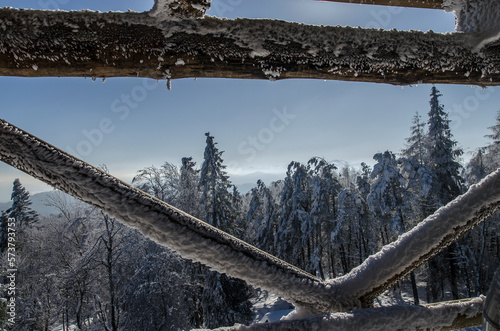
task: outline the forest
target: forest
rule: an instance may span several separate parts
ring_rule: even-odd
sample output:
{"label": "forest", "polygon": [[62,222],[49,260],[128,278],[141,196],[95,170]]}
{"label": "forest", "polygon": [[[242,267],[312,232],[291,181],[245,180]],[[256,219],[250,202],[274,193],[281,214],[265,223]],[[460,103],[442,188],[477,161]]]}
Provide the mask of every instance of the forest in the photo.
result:
{"label": "forest", "polygon": [[[360,168],[340,167],[320,157],[313,157],[305,163],[296,161],[289,162],[284,179],[267,184],[259,180],[249,193],[241,193],[232,182],[224,164],[223,153],[211,133],[205,133],[206,146],[200,167],[191,156],[182,158],[180,166],[166,161],[161,167],[151,166],[138,170],[132,182],[135,187],[322,279],[331,279],[344,275],[389,243],[500,167],[500,110],[489,128],[489,145],[477,148],[467,164],[463,162],[463,151],[453,137],[449,117],[439,99],[441,95],[437,87],[431,87],[428,115],[415,114],[406,140],[398,152],[387,151],[373,155],[373,167],[363,162]],[[93,207],[70,199],[61,192],[54,192],[46,203],[58,209],[58,215],[43,217],[32,210],[29,193],[16,178],[13,183],[12,206],[0,214],[0,246],[2,265],[8,260],[10,222],[16,221],[16,322],[11,324],[8,306],[10,276],[4,267],[0,272],[0,328],[8,330],[140,330],[180,330],[248,324],[253,320],[251,299],[262,293],[244,282],[213,271],[202,265],[182,258],[175,252],[157,244]],[[499,223],[500,217],[497,213],[433,258],[391,289],[388,294],[403,302],[403,292],[412,294],[407,304],[422,304],[477,296],[487,292],[500,258]]]}

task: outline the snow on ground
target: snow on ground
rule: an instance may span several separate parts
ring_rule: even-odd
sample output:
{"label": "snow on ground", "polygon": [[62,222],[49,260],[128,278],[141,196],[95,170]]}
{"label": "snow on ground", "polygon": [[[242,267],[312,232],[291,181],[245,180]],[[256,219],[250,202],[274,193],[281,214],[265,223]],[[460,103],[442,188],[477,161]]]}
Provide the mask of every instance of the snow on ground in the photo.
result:
{"label": "snow on ground", "polygon": [[276,295],[265,290],[258,289],[256,290],[257,294],[256,297],[252,298],[251,301],[253,305],[252,311],[255,315],[253,323],[269,323],[280,320],[283,317],[287,315],[294,310],[294,306],[280,297]]}

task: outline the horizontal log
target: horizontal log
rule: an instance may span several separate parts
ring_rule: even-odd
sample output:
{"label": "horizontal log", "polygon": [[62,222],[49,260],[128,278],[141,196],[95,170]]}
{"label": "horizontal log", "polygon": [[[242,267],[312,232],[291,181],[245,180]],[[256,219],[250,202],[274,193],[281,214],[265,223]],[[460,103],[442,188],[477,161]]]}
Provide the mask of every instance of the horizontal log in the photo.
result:
{"label": "horizontal log", "polygon": [[410,7],[418,8],[437,9],[444,9],[443,0],[318,0],[321,1],[337,2],[344,3],[363,4],[378,5],[387,6]]}
{"label": "horizontal log", "polygon": [[275,80],[279,79],[296,78],[373,82],[403,85],[423,83],[446,83],[488,86],[500,84],[500,47],[495,46],[476,51],[470,34],[440,34],[429,32],[387,31],[346,27],[314,26],[273,20],[241,19],[231,20],[214,18],[162,20],[145,13],[56,12],[0,8],[0,75],[30,77],[58,76],[75,77],[146,77],[156,79],[171,79],[193,77],[207,77]]}

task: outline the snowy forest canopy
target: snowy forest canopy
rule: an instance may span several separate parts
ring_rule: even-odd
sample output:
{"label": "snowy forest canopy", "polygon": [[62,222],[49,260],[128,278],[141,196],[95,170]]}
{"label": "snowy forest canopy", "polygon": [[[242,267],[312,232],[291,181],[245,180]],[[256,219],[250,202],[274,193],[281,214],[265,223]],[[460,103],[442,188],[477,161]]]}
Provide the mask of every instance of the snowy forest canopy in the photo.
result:
{"label": "snowy forest canopy", "polygon": [[[198,169],[192,157],[183,158],[181,167],[167,162],[158,168],[153,166],[139,170],[132,183],[147,193],[213,225],[323,279],[331,279],[344,275],[392,241],[500,166],[500,112],[490,128],[490,145],[478,149],[467,165],[460,165],[461,150],[453,139],[448,116],[439,100],[440,93],[434,86],[431,91],[430,109],[425,120],[417,113],[414,118],[404,147],[398,155],[390,151],[375,154],[373,169],[364,163],[359,170],[337,167],[323,158],[313,157],[306,163],[290,162],[284,180],[267,185],[261,181],[249,193],[242,195],[231,182],[214,137],[207,133],[203,162]],[[0,242],[3,255],[6,249],[6,223],[9,218],[19,219],[21,239],[19,274],[18,329],[47,330],[59,324],[65,330],[74,325],[81,329],[116,330],[172,330],[199,327],[211,328],[239,323],[247,324],[252,321],[251,300],[258,292],[243,282],[214,272],[199,264],[192,264],[89,206],[68,200],[62,195],[55,194],[49,203],[60,210],[59,216],[41,217],[30,209],[29,194],[16,179],[12,196],[12,207],[1,214]],[[397,297],[405,289],[410,289],[414,304],[477,296],[487,291],[500,254],[498,213],[411,274],[390,292]],[[3,313],[0,318],[4,324],[7,316]]]}

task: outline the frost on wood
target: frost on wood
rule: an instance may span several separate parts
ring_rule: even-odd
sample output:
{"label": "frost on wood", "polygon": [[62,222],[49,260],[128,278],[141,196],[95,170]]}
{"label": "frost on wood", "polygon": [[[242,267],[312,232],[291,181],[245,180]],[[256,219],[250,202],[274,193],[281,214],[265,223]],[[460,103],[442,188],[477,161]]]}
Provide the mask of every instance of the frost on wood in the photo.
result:
{"label": "frost on wood", "polygon": [[19,129],[0,119],[0,159],[22,171],[105,211],[125,224],[138,229],[141,233],[162,245],[172,248],[184,257],[203,263],[220,272],[243,279],[255,286],[264,288],[296,304],[304,314],[319,314],[346,310],[370,305],[370,300],[443,249],[467,231],[500,209],[500,169],[469,189],[469,191],[435,213],[394,243],[386,246],[378,253],[370,257],[360,266],[341,278],[325,282],[205,223],[152,197]]}
{"label": "frost on wood", "polygon": [[458,32],[463,32],[472,34],[474,44],[478,49],[488,44],[498,41],[500,37],[500,2],[497,0],[444,0],[443,4],[446,10],[447,11],[454,12],[456,17],[456,26],[455,30]]}
{"label": "frost on wood", "polygon": [[148,14],[152,17],[162,20],[174,19],[199,18],[203,17],[205,13],[210,7],[210,0],[155,0],[154,5],[152,9]]}
{"label": "frost on wood", "polygon": [[436,304],[425,306],[402,305],[378,308],[356,310],[347,312],[319,315],[297,320],[283,320],[272,323],[220,328],[215,330],[224,331],[235,331],[294,330],[339,331],[352,330],[375,331],[398,330],[453,330],[480,325],[482,321],[482,312],[484,297],[470,299],[453,302]]}
{"label": "frost on wood", "polygon": [[[500,71],[497,64],[500,60],[499,46],[485,47],[479,53],[475,51],[469,34],[439,34],[431,32],[405,31],[390,31],[332,26],[314,26],[274,20],[254,19],[240,19],[232,20],[209,17],[186,19],[162,19],[162,8],[172,6],[173,1],[156,2],[156,8],[148,13],[114,13],[19,10],[6,8],[0,10],[0,75],[36,77],[47,76],[100,77],[147,77],[157,79],[196,77],[212,77],[268,79],[306,78],[377,82],[395,84],[438,83],[455,83],[479,85],[496,85],[500,83]],[[185,65],[175,65],[181,58]],[[180,6],[182,2],[174,2]]]}

